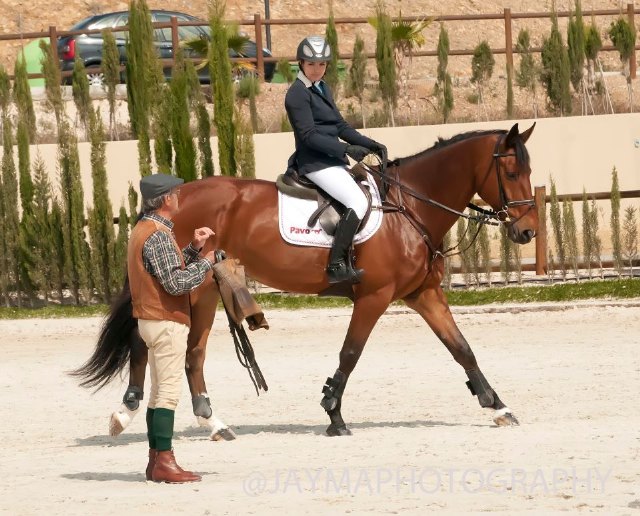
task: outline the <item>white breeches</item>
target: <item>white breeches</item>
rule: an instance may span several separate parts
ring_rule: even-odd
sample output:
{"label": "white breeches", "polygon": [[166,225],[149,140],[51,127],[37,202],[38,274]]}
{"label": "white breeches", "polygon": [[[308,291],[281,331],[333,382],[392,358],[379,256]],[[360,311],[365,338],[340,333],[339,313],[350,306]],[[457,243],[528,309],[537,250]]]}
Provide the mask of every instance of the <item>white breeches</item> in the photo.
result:
{"label": "white breeches", "polygon": [[313,172],[309,172],[305,176],[338,201],[348,208],[352,208],[359,219],[363,219],[366,213],[368,206],[368,202],[365,195],[345,168],[340,166],[335,166]]}

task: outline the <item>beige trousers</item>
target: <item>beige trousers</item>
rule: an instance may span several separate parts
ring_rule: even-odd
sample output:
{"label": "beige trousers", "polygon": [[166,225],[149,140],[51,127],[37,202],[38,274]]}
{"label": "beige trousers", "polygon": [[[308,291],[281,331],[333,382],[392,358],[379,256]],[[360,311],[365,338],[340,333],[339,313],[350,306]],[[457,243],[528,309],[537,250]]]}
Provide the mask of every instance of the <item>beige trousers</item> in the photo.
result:
{"label": "beige trousers", "polygon": [[151,390],[148,407],[152,409],[161,408],[175,410],[181,394],[189,329],[186,325],[171,321],[146,320],[138,319],[138,326],[140,335],[148,347],[148,361],[150,368]]}

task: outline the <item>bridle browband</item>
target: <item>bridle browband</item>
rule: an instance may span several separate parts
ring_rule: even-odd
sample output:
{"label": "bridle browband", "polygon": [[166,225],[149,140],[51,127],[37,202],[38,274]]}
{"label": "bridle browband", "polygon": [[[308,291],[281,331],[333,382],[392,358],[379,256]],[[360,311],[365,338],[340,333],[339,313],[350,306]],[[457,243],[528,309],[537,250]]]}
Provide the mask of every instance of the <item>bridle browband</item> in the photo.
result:
{"label": "bridle browband", "polygon": [[[482,208],[473,203],[468,203],[467,207],[480,215],[472,215],[461,212],[432,199],[403,184],[399,178],[399,160],[388,161],[386,154],[379,158],[380,169],[376,170],[362,163],[368,171],[380,178],[382,195],[382,212],[397,212],[403,215],[421,235],[426,244],[432,252],[432,260],[438,256],[447,257],[463,253],[471,246],[477,237],[483,225],[500,226],[506,224],[514,224],[528,213],[535,205],[535,198],[510,201],[507,196],[503,184],[500,172],[500,159],[504,157],[515,156],[514,152],[504,153],[499,152],[499,147],[506,134],[501,134],[497,140],[492,155],[492,166],[496,172],[500,201],[503,207],[498,211]],[[436,249],[426,231],[418,221],[408,211],[402,200],[402,192],[416,199],[430,205],[456,215],[478,223],[478,229],[466,248],[455,253],[446,254],[458,247],[460,243],[444,251]],[[385,195],[390,185],[398,188],[398,205],[385,200]],[[507,213],[510,207],[529,206],[528,210],[520,216],[514,219]],[[396,170],[395,179],[386,174],[388,164],[393,165]]]}

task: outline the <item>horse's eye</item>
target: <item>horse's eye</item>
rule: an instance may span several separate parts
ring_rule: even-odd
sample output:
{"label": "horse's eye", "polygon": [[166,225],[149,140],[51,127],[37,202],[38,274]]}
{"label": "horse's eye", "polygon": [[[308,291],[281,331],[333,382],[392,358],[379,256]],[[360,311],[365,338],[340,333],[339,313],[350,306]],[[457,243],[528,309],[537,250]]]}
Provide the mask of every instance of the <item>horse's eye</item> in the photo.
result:
{"label": "horse's eye", "polygon": [[514,181],[518,179],[519,173],[520,172],[514,171],[507,171],[506,174],[507,179],[512,180]]}

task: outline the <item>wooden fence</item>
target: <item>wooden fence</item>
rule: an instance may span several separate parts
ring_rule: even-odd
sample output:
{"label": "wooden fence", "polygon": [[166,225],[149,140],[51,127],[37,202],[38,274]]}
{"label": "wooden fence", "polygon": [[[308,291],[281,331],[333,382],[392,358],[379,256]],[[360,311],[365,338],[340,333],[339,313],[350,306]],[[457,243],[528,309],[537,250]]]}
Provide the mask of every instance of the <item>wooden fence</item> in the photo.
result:
{"label": "wooden fence", "polygon": [[[470,22],[485,20],[503,20],[505,45],[503,48],[492,48],[493,54],[505,54],[508,69],[513,73],[513,54],[517,52],[513,44],[512,21],[519,19],[542,19],[551,18],[552,12],[512,13],[510,8],[505,8],[502,13],[489,14],[443,15],[430,17],[426,14],[418,16],[405,17],[401,20],[413,22],[429,18],[436,22],[447,22],[451,21]],[[254,27],[254,36],[257,50],[263,48],[263,30],[269,27],[281,25],[326,25],[327,18],[273,19],[263,19],[260,14],[255,14],[253,19],[231,20],[230,23]],[[52,42],[63,36],[100,33],[103,29],[71,31],[59,31],[56,26],[50,26],[48,31],[16,34],[0,34],[0,41],[18,41],[29,39],[49,38]],[[289,61],[295,61],[295,55],[264,57],[260,51],[255,58],[234,58],[233,61],[242,61],[255,63],[260,77],[264,77],[264,62],[276,62],[283,58]],[[154,29],[170,28],[172,32],[172,41],[174,49],[179,45],[178,26],[208,25],[208,23],[178,22],[174,16],[169,23],[153,23]],[[583,16],[617,16],[624,12],[619,10],[592,10],[583,10]],[[369,24],[369,18],[336,18],[334,22],[338,25],[346,25]],[[640,14],[640,8],[636,8],[633,3],[627,3],[625,12],[631,26],[635,28],[635,14]],[[413,57],[437,57],[437,49],[432,50],[419,50],[412,53]],[[448,55],[459,56],[472,56],[474,49],[451,49]],[[636,56],[634,52],[630,61],[630,70],[631,78],[636,78]],[[571,11],[556,11],[558,18],[565,18],[571,15]],[[611,45],[604,45],[600,51],[609,52],[617,50]],[[174,60],[163,60],[163,67],[173,67]],[[352,59],[353,55],[349,53],[340,53],[340,59]],[[53,45],[54,58],[58,61],[57,46]],[[128,31],[128,26],[107,30]],[[29,74],[29,78],[41,78],[42,74]],[[541,47],[533,47],[532,51],[537,53],[541,51]],[[63,77],[71,76],[72,72],[63,72]],[[367,53],[368,58],[376,57],[374,53]],[[640,50],[638,41],[634,49]]]}

